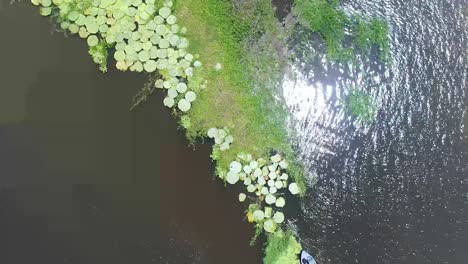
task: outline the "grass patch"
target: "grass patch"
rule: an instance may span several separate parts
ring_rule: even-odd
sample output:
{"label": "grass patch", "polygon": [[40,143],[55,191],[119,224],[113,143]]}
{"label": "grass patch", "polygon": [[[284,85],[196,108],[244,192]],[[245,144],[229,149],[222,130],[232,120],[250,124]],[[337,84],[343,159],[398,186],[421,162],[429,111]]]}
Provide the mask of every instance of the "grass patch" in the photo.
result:
{"label": "grass patch", "polygon": [[[188,137],[194,139],[204,135],[210,127],[227,127],[235,140],[230,149],[217,157],[218,173],[222,174],[224,169],[228,168],[231,161],[236,159],[237,154],[244,152],[250,153],[255,157],[266,157],[274,150],[284,153],[290,162],[294,163],[295,158],[285,128],[285,113],[281,106],[274,98],[276,87],[271,87],[267,84],[256,82],[254,77],[256,72],[268,64],[257,54],[250,54],[245,51],[245,47],[251,42],[254,36],[261,36],[264,32],[272,32],[274,12],[268,0],[251,1],[248,5],[252,5],[249,16],[238,13],[250,9],[236,8],[230,0],[177,0],[175,4],[175,11],[180,24],[188,28],[187,37],[190,41],[189,52],[198,55],[204,66],[195,72],[196,78],[190,80],[189,86],[196,91],[201,91],[193,107],[187,116],[190,121],[190,126],[187,131]],[[305,190],[305,178],[301,169],[297,169],[293,179]],[[218,71],[214,68],[217,63],[222,64],[222,69]],[[205,80],[207,81],[205,89],[202,84]],[[299,164],[290,168],[300,168]],[[251,66],[255,64],[257,68]]]}
{"label": "grass patch", "polygon": [[264,264],[295,264],[299,263],[298,255],[302,249],[301,245],[290,231],[284,232],[280,230],[268,236],[267,246],[265,250]]}
{"label": "grass patch", "polygon": [[[355,15],[349,18],[339,6],[339,0],[295,0],[294,12],[299,18],[300,23],[313,32],[318,33],[322,37],[327,48],[327,53],[332,60],[343,62],[353,61],[357,54],[369,55],[373,47],[378,50],[381,62],[387,62],[389,55],[388,24],[383,20],[378,18],[374,18],[369,21],[364,20],[361,16]],[[346,45],[346,30],[350,31],[349,36],[352,41]]]}

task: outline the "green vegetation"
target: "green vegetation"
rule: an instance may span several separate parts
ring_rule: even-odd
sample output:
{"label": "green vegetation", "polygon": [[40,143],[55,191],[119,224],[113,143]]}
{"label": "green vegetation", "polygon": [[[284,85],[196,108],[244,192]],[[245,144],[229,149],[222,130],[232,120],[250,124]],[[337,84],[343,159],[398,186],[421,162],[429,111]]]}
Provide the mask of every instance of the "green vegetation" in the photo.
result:
{"label": "green vegetation", "polygon": [[377,108],[371,95],[361,91],[357,90],[353,90],[346,98],[344,102],[345,110],[352,115],[364,122],[370,122],[374,121],[377,112]]}
{"label": "green vegetation", "polygon": [[268,236],[268,244],[265,250],[264,264],[295,264],[299,263],[298,256],[300,253],[302,248],[300,244],[293,235],[290,231],[284,232],[282,230],[278,230],[278,231]]}
{"label": "green vegetation", "polygon": [[110,48],[108,44],[104,41],[100,43],[92,46],[90,45],[89,53],[92,57],[94,62],[99,65],[100,70],[103,72],[107,72],[107,68],[108,50]]}
{"label": "green vegetation", "polygon": [[381,61],[385,61],[389,58],[388,29],[388,24],[383,20],[378,18],[374,18],[369,22],[364,21],[363,19],[357,16],[354,16],[353,30],[352,30],[356,47],[362,55],[369,55],[370,52],[373,46],[376,46],[380,52],[379,53]]}
{"label": "green vegetation", "polygon": [[[331,59],[340,62],[353,61],[357,54],[368,55],[373,47],[377,48],[380,55],[380,59],[385,63],[388,59],[389,54],[388,33],[388,24],[383,20],[374,17],[371,21],[365,21],[362,17],[355,15],[349,18],[339,6],[339,0],[296,0],[294,11],[302,25],[314,32],[319,33],[322,37],[326,45],[328,54]],[[346,44],[346,37],[345,30],[350,30],[351,43]]]}
{"label": "green vegetation", "polygon": [[[285,112],[280,105],[274,98],[276,87],[266,86],[271,83],[258,83],[255,78],[258,71],[268,71],[263,69],[261,65],[269,65],[264,60],[259,58],[261,54],[250,54],[245,51],[245,47],[252,44],[253,36],[258,36],[266,32],[274,32],[273,9],[268,0],[251,1],[248,5],[254,5],[249,9],[235,8],[229,0],[177,0],[175,4],[175,11],[180,24],[188,28],[187,37],[190,41],[189,52],[203,58],[204,67],[199,69],[188,84],[194,91],[202,91],[192,109],[187,114],[191,125],[187,132],[189,138],[194,139],[204,136],[208,128],[227,127],[234,138],[238,140],[222,155],[217,155],[218,174],[222,177],[227,173],[226,169],[239,153],[248,153],[255,157],[268,157],[272,149],[282,153],[290,162],[289,173],[300,186],[301,190],[305,190],[305,179],[301,167],[293,162],[295,158],[285,128]],[[237,10],[252,10],[250,15],[240,16]],[[274,65],[280,63],[275,61],[268,62]],[[249,65],[258,65],[250,68]]]}

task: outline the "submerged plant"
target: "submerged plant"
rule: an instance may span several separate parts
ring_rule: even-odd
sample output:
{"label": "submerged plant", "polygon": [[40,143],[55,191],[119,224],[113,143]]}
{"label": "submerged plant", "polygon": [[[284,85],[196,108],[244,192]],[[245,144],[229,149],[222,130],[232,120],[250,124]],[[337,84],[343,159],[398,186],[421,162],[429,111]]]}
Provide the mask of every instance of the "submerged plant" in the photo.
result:
{"label": "submerged plant", "polygon": [[[381,61],[386,62],[389,56],[388,24],[383,20],[379,18],[374,18],[369,21],[364,20],[361,16],[355,15],[349,18],[339,6],[339,0],[295,0],[294,14],[298,17],[301,24],[313,32],[320,34],[326,45],[328,54],[332,60],[342,62],[353,61],[356,56],[355,50],[364,55],[368,55],[373,47],[377,47],[379,52]],[[347,35],[346,31],[348,31],[353,43],[349,44],[345,44],[345,39]]]}
{"label": "submerged plant", "polygon": [[354,90],[345,98],[344,103],[345,110],[352,115],[362,121],[367,122],[372,122],[375,118],[377,110],[377,107],[371,95],[358,90]]}

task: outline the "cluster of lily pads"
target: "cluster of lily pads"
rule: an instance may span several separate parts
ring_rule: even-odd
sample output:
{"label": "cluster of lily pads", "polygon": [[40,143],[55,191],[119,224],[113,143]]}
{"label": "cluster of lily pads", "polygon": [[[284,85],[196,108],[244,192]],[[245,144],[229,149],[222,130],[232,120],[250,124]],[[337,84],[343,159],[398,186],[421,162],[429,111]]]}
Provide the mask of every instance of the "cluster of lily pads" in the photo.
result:
{"label": "cluster of lily pads", "polygon": [[155,82],[155,87],[167,89],[167,96],[164,100],[164,105],[170,108],[177,106],[182,112],[187,112],[197,97],[194,91],[190,91],[187,85],[188,81],[194,74],[194,68],[203,66],[201,62],[197,60],[195,56],[185,51],[190,42],[183,36],[186,32],[186,28],[177,25],[177,18],[172,13],[172,1],[166,1],[160,9],[156,8],[156,0],[91,0],[87,1],[67,0],[31,0],[34,5],[41,5],[41,15],[50,16],[54,10],[58,11],[62,28],[87,40],[90,49],[90,53],[96,63],[101,64],[101,69],[106,70],[107,50],[111,47],[115,48],[114,56],[117,69],[124,71],[146,72],[150,73],[158,71],[162,77]]}
{"label": "cluster of lily pads", "polygon": [[[286,188],[291,194],[296,195],[300,192],[298,185],[294,182],[290,182],[290,178],[286,171],[288,167],[288,163],[280,154],[276,154],[270,157],[268,161],[264,159],[253,159],[251,155],[242,153],[238,156],[237,160],[231,162],[229,169],[225,177],[226,182],[230,184],[235,184],[241,181],[246,187],[248,192],[256,195],[260,203],[249,207],[248,220],[251,222],[255,222],[263,227],[264,230],[271,233],[275,231],[278,225],[284,222],[284,214],[279,210],[287,204],[284,197]],[[244,193],[239,193],[239,201],[244,202],[248,196]],[[263,209],[259,204],[266,204]]]}
{"label": "cluster of lily pads", "polygon": [[234,139],[232,135],[229,134],[229,130],[226,128],[220,129],[222,128],[210,128],[207,133],[208,137],[214,139],[215,143],[215,148],[219,146],[219,150],[224,151],[229,149],[230,148],[230,144],[233,143]]}

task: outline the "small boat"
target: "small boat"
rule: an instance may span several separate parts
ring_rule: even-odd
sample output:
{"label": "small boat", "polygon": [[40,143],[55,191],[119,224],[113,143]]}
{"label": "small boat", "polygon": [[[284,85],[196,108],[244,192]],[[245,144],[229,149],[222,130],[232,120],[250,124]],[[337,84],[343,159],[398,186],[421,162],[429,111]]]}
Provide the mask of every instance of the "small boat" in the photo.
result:
{"label": "small boat", "polygon": [[301,253],[300,264],[317,264],[314,258],[307,252],[303,250]]}

